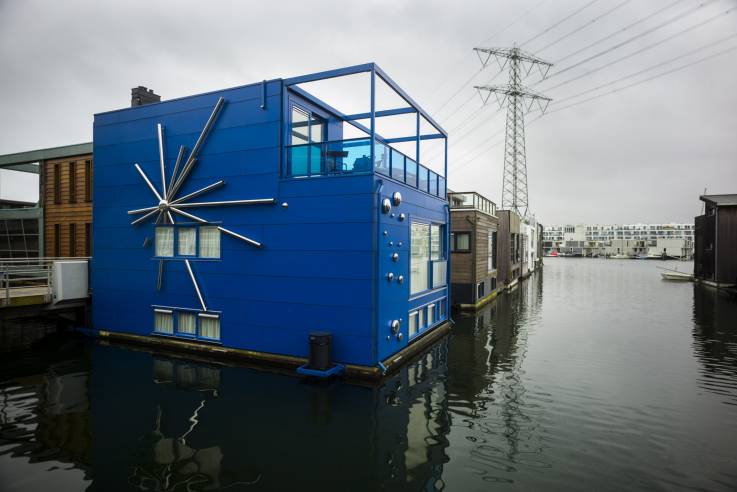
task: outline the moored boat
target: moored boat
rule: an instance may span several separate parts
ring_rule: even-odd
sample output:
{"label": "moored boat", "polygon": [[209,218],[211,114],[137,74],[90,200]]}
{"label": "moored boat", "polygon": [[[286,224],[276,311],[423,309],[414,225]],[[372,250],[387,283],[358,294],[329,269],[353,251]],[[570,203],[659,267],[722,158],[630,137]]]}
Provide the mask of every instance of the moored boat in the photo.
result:
{"label": "moored boat", "polygon": [[678,281],[693,281],[693,275],[684,272],[672,271],[665,271],[661,273],[661,277],[662,275],[663,280]]}

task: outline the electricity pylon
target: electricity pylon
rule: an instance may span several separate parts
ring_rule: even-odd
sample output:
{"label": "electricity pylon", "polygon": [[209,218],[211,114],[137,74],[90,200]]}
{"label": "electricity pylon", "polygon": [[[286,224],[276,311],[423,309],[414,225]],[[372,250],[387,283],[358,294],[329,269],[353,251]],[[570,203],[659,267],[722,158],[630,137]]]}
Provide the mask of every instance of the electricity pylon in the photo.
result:
{"label": "electricity pylon", "polygon": [[532,110],[533,104],[537,102],[539,109],[544,113],[551,99],[522,85],[522,72],[526,77],[534,67],[538,68],[543,79],[552,65],[516,47],[511,48],[474,48],[485,68],[493,57],[502,71],[509,64],[509,84],[476,86],[476,90],[489,92],[485,98],[482,94],[482,99],[485,105],[493,92],[501,109],[507,103],[504,168],[502,196],[502,208],[514,211],[523,219],[528,217],[528,197],[525,140],[524,112]]}

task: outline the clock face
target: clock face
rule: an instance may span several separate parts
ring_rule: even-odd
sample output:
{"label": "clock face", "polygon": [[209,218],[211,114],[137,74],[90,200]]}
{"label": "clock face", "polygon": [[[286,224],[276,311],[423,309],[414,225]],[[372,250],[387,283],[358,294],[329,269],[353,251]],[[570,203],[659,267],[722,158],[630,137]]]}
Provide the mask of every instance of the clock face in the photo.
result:
{"label": "clock face", "polygon": [[[265,198],[219,201],[191,201],[221,187],[226,183],[221,179],[209,185],[182,196],[180,191],[187,178],[196,165],[203,165],[198,159],[198,154],[216,121],[225,103],[224,98],[220,97],[195,144],[185,159],[186,150],[184,146],[180,146],[173,170],[168,177],[165,162],[164,127],[159,122],[157,129],[159,158],[161,178],[161,188],[157,189],[137,162],[134,167],[152,193],[154,201],[152,206],[128,211],[128,215],[142,215],[130,223],[134,227],[153,219],[157,225],[176,224],[175,217],[180,216],[192,222],[210,226],[253,247],[262,248],[262,243],[219,225],[212,225],[207,221],[185,210],[195,208],[254,205],[263,204],[273,204],[277,201],[273,198]],[[209,311],[189,260],[184,257],[183,261],[203,311]],[[159,259],[157,290],[162,288],[164,268],[164,259]]]}

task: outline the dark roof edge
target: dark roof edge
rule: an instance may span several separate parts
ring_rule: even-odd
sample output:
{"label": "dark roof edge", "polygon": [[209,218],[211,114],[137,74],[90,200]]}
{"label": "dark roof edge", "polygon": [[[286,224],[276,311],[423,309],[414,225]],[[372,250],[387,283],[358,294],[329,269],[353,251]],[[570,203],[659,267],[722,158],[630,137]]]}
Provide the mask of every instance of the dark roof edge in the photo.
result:
{"label": "dark roof edge", "polygon": [[81,143],[56,147],[34,150],[3,155],[0,155],[0,166],[4,166],[16,164],[20,164],[56,158],[60,158],[88,154],[92,154],[93,150],[92,142]]}
{"label": "dark roof edge", "polygon": [[737,206],[737,194],[714,194],[710,195],[702,195],[698,198],[703,201],[713,203],[719,206]]}

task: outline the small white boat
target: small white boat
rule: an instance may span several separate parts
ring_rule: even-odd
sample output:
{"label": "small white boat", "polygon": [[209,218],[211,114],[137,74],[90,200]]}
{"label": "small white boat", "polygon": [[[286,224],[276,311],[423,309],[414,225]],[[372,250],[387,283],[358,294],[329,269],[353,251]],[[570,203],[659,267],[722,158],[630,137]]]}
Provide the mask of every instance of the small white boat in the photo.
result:
{"label": "small white boat", "polygon": [[684,272],[672,271],[664,271],[660,273],[664,280],[681,281],[693,281],[693,275]]}
{"label": "small white boat", "polygon": [[625,254],[617,254],[609,256],[612,259],[630,259],[631,257],[629,255]]}

